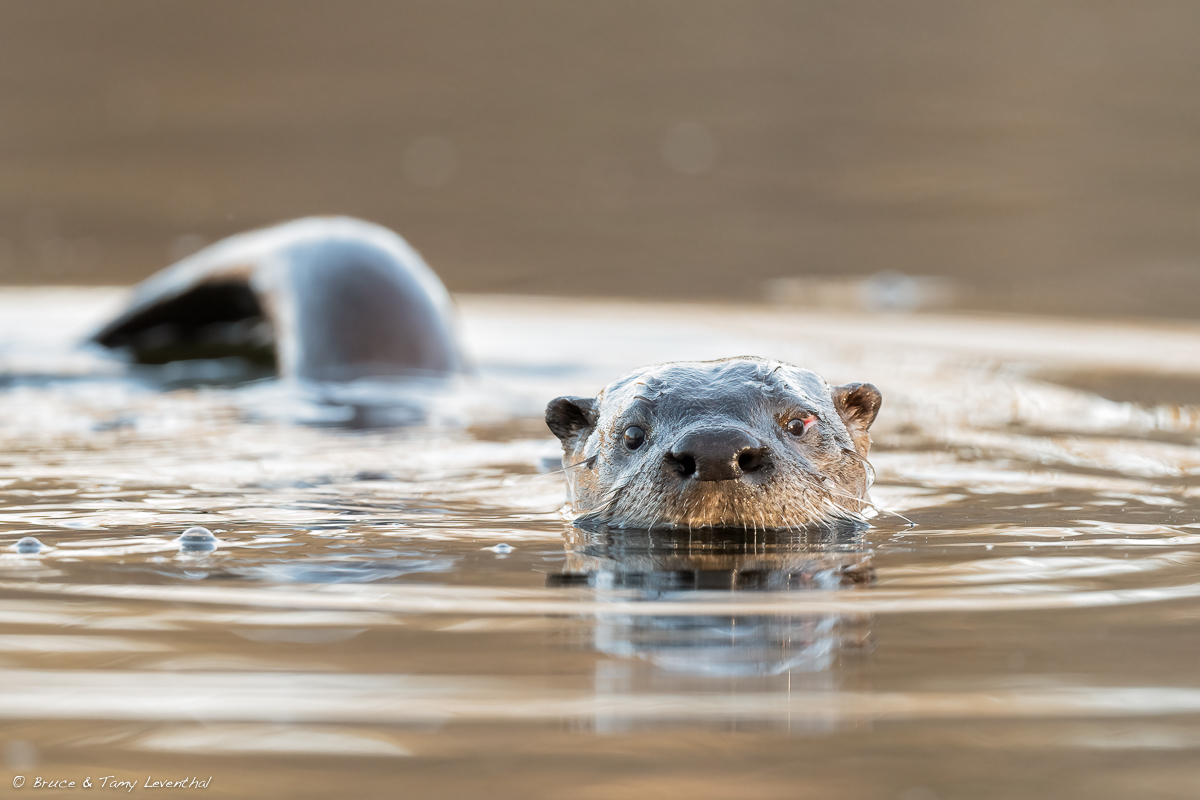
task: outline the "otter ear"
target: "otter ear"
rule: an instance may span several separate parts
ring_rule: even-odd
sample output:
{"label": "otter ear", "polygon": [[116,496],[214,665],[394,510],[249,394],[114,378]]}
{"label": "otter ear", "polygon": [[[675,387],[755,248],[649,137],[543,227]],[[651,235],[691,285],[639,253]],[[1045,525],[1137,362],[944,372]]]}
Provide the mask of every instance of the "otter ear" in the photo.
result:
{"label": "otter ear", "polygon": [[836,409],[846,425],[859,454],[865,456],[871,443],[868,430],[877,416],[882,400],[881,393],[874,385],[862,383],[853,383],[831,388],[832,398]]}
{"label": "otter ear", "polygon": [[580,436],[587,436],[596,424],[598,413],[597,398],[561,397],[553,400],[547,405],[545,416],[546,423],[549,428],[565,447],[572,447]]}

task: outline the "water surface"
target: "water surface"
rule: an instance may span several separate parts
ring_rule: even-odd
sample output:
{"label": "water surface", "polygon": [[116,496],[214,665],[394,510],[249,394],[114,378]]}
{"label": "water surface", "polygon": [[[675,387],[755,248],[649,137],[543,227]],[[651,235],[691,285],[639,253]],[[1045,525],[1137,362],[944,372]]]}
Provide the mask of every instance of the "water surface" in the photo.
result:
{"label": "water surface", "polygon": [[[5,778],[213,779],[205,796],[608,797],[777,798],[1193,797],[1200,782],[1200,462],[1191,392],[1200,380],[1200,327],[1113,325],[992,317],[805,315],[758,307],[563,302],[522,298],[462,297],[463,328],[478,374],[452,386],[387,385],[316,391],[269,380],[238,384],[228,363],[139,371],[74,345],[120,298],[110,290],[5,290],[0,296],[0,685]],[[570,526],[555,444],[539,420],[550,397],[594,392],[625,369],[653,361],[749,353],[801,363],[836,381],[871,380],[886,398],[875,432],[878,515],[866,532],[767,534],[584,532]],[[180,547],[179,534],[199,524],[216,533],[215,550]]]}

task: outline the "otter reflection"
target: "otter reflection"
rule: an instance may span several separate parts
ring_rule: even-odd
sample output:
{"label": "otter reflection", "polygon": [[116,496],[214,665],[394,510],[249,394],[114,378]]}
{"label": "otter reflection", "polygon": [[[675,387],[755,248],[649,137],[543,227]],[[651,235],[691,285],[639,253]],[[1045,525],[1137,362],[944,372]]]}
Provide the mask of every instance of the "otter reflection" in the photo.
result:
{"label": "otter reflection", "polygon": [[[585,585],[614,602],[713,600],[713,592],[754,592],[857,591],[867,589],[875,580],[870,551],[855,528],[766,532],[749,537],[743,530],[706,529],[690,532],[631,530],[571,530],[566,541],[567,557],[563,572],[547,579],[554,586]],[[840,654],[860,652],[870,646],[869,619],[857,614],[795,614],[782,609],[774,613],[694,614],[604,614],[595,619],[593,645],[600,652],[626,660],[628,692],[647,680],[658,685],[664,677],[676,682],[686,676],[779,676],[795,672],[820,673],[835,663]],[[637,662],[650,666],[658,675],[635,676]],[[605,682],[611,686],[614,665],[608,665]]]}

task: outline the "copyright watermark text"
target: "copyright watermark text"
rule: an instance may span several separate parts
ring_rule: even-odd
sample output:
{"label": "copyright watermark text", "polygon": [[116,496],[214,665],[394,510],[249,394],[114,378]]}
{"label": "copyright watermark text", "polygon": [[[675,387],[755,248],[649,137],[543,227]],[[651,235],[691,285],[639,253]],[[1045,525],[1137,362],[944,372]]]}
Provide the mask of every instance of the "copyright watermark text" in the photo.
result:
{"label": "copyright watermark text", "polygon": [[188,777],[164,779],[148,776],[144,779],[133,779],[111,775],[95,777],[68,778],[16,775],[12,781],[12,787],[19,789],[95,789],[124,790],[127,794],[135,789],[208,789],[214,778]]}

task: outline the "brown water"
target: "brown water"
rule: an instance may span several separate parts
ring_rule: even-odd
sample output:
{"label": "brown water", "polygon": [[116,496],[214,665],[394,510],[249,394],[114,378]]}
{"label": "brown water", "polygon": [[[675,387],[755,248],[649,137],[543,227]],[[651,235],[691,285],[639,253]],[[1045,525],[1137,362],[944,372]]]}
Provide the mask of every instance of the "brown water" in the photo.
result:
{"label": "brown water", "polygon": [[166,3],[149,0],[0,0],[0,283],[133,283],[201,245],[240,231],[314,213],[348,214],[374,220],[403,233],[454,291],[758,302],[790,278],[810,302],[812,282],[893,271],[948,280],[951,308],[1195,319],[1200,288],[1200,6],[1192,0],[1006,0],[1002,3],[742,0],[564,3],[553,0],[409,0],[212,0]]}
{"label": "brown water", "polygon": [[[111,290],[7,290],[0,302],[0,656],[3,780],[41,780],[144,781],[212,778],[203,796],[795,798],[1194,797],[1200,781],[1200,471],[1194,406],[1124,401],[1131,390],[1167,397],[1200,380],[1200,327],[1110,327],[1004,318],[797,315],[763,308],[571,303],[518,298],[461,297],[465,334],[480,371],[460,387],[361,386],[353,397],[319,396],[271,381],[231,387],[219,367],[138,373],[71,345],[119,299]],[[804,363],[836,381],[872,379],[886,397],[876,433],[877,502],[916,524],[882,514],[865,533],[725,536],[582,532],[570,526],[539,407],[555,394],[593,392],[622,370],[649,361],[746,352]],[[209,527],[220,540],[214,551],[182,549],[176,537],[192,524]],[[428,424],[397,428],[363,424],[418,409]],[[27,535],[46,546],[36,554],[13,549]]]}

